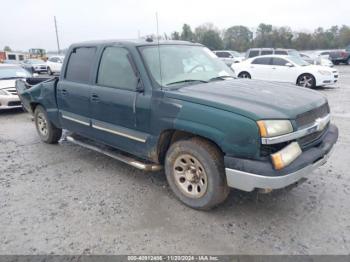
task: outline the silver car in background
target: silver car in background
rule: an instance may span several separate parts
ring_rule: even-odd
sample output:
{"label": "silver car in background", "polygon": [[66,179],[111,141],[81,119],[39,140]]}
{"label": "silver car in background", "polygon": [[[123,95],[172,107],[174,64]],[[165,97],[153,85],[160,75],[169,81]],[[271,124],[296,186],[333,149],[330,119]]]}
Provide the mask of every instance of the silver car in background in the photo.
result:
{"label": "silver car in background", "polygon": [[21,108],[22,106],[16,90],[15,85],[16,80],[21,79],[27,78],[32,76],[28,71],[17,65],[9,64],[0,64],[0,110],[4,109]]}
{"label": "silver car in background", "polygon": [[228,66],[231,66],[232,64],[242,62],[244,58],[241,54],[235,51],[229,50],[216,50],[214,51],[213,51],[217,56],[221,60],[225,62]]}

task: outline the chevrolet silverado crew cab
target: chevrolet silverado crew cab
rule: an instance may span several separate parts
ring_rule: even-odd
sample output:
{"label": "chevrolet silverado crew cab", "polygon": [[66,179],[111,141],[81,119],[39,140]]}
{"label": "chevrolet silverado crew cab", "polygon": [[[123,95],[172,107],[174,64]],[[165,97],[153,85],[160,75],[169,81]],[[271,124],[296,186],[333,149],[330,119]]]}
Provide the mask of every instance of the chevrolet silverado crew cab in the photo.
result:
{"label": "chevrolet silverado crew cab", "polygon": [[255,189],[263,191],[287,187],[295,184],[325,162],[338,138],[338,128],[330,122],[330,109],[326,98],[317,92],[288,85],[245,79],[234,79],[232,71],[207,48],[199,44],[176,41],[153,42],[141,41],[113,41],[87,42],[71,45],[65,58],[60,76],[35,84],[31,79],[18,81],[16,86],[22,102],[26,109],[34,114],[35,125],[41,140],[47,143],[58,143],[65,128],[65,139],[72,142],[103,153],[138,168],[149,171],[164,169],[170,187],[179,200],[194,209],[209,209],[224,201],[231,187],[250,192]]}

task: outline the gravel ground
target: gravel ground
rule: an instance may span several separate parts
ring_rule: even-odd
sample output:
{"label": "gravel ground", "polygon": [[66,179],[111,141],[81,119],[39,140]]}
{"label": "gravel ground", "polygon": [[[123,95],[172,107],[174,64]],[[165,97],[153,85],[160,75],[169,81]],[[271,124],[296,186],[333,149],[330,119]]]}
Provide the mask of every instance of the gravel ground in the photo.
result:
{"label": "gravel ground", "polygon": [[350,246],[350,179],[349,175],[350,133],[350,66],[339,66],[341,78],[338,88],[324,88],[318,90],[328,97],[333,115],[332,121],[337,124],[340,130],[340,137],[333,154],[327,164],[310,175],[308,181],[290,191],[282,190],[265,195],[233,190],[225,203],[219,207],[209,212],[196,211],[186,207],[176,200],[168,187],[163,173],[146,173],[132,168],[108,157],[65,142],[55,145],[48,145],[40,142],[30,115],[17,110],[0,113],[0,254],[185,254],[349,254]]}

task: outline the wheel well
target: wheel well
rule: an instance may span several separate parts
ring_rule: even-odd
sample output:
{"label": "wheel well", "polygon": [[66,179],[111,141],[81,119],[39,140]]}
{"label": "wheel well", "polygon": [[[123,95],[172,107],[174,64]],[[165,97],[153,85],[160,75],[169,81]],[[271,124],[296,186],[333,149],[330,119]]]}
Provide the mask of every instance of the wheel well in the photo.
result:
{"label": "wheel well", "polygon": [[30,103],[30,107],[33,113],[34,113],[35,109],[38,105],[41,105],[38,103]]}
{"label": "wheel well", "polygon": [[178,130],[174,129],[169,129],[171,130],[166,130],[161,133],[160,137],[159,137],[157,150],[158,154],[158,161],[160,164],[164,164],[165,156],[167,151],[172,144],[180,140],[184,140],[189,139],[196,137],[201,138],[206,140],[211,144],[215,146],[221,153],[222,151],[220,148],[215,142],[210,139],[185,131]]}
{"label": "wheel well", "polygon": [[249,72],[245,71],[241,71],[238,75],[238,76],[244,73],[249,74],[247,75],[251,76]]}

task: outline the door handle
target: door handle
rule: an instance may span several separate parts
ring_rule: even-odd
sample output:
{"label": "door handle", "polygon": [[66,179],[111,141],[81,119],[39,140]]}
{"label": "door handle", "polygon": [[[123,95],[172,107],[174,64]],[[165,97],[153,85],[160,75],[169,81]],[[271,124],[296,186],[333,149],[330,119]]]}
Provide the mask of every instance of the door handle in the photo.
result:
{"label": "door handle", "polygon": [[274,67],[272,67],[272,69],[277,69]]}
{"label": "door handle", "polygon": [[65,89],[61,89],[61,94],[64,96],[68,94],[68,91]]}
{"label": "door handle", "polygon": [[99,102],[99,96],[98,95],[94,93],[94,94],[91,95],[91,101],[94,102]]}

